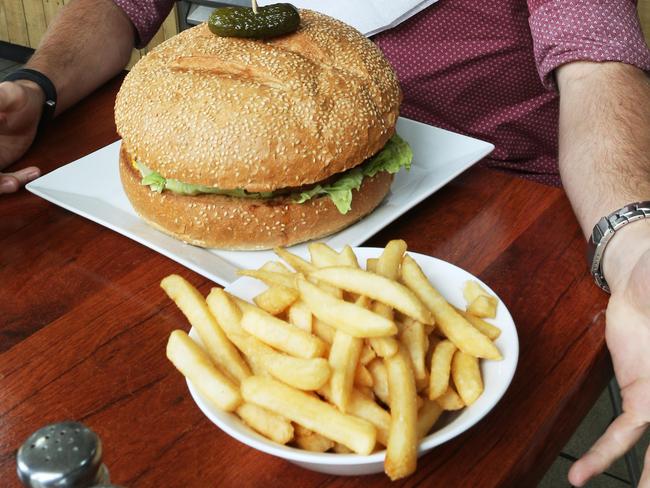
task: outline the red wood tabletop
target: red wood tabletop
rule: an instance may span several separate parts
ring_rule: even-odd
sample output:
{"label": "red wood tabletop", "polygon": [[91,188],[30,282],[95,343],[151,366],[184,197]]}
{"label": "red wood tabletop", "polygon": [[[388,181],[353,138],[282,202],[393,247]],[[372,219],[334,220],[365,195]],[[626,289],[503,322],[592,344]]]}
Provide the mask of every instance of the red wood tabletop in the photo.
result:
{"label": "red wood tabletop", "polygon": [[[101,436],[112,481],[126,487],[286,486],[381,486],[390,484],[386,476],[338,477],[308,471],[240,444],[209,422],[191,400],[183,378],[165,358],[165,345],[170,330],[188,327],[186,320],[158,286],[161,279],[171,273],[182,274],[206,294],[212,285],[207,279],[126,238],[24,191],[0,198],[0,477],[2,486],[19,486],[15,473],[15,451],[31,432],[48,423],[72,418],[84,422]],[[392,238],[405,238],[411,250],[445,259],[480,277],[501,296],[514,317],[520,339],[520,357],[516,375],[506,395],[487,417],[466,433],[420,458],[417,473],[395,486],[535,486],[604,387],[612,372],[604,340],[604,312],[607,297],[594,286],[584,261],[585,243],[563,191],[479,167],[469,170],[368,241],[367,245],[382,246]],[[113,119],[113,101],[122,78],[117,78],[53,123],[16,167],[38,164],[45,173],[117,140]]]}

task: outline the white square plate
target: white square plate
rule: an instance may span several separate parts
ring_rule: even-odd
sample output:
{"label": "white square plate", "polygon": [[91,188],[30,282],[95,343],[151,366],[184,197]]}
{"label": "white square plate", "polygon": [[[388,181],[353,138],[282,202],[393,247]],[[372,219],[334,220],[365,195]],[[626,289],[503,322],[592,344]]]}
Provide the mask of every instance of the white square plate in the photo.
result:
{"label": "white square plate", "polygon": [[[253,268],[260,266],[274,256],[273,251],[230,251],[208,250],[183,243],[152,228],[139,218],[131,206],[121,186],[118,168],[120,140],[76,161],[50,172],[27,185],[29,191],[53,203],[107,227],[144,245],[172,259],[219,284],[226,286],[237,279],[236,268]],[[382,204],[370,215],[344,230],[323,239],[331,247],[339,249],[346,245],[357,246],[491,152],[495,148],[492,144],[400,117],[396,130],[412,146],[414,157],[410,172],[400,171],[396,176],[390,192]],[[303,254],[306,244],[295,246],[295,251]]]}

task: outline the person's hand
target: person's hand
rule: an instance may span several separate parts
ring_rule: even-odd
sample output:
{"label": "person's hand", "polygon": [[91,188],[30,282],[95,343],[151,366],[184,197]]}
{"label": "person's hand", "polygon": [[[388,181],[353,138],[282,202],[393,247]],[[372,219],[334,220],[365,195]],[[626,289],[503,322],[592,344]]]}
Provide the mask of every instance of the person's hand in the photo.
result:
{"label": "person's hand", "polygon": [[0,194],[14,192],[27,182],[33,180],[41,174],[38,168],[32,167],[9,173],[2,173],[2,169],[8,166],[22,156],[33,142],[42,110],[44,95],[41,89],[34,83],[24,80],[13,82],[6,82],[0,83]]}
{"label": "person's hand", "polygon": [[[569,481],[576,486],[582,486],[591,478],[606,470],[612,462],[623,455],[636,444],[650,423],[650,220],[628,225],[630,232],[612,239],[611,260],[605,263],[604,271],[612,292],[606,315],[606,340],[612,358],[615,374],[621,390],[623,412],[608,428],[592,448],[575,463],[569,472]],[[639,484],[640,488],[650,488],[650,447],[645,454],[644,470]]]}

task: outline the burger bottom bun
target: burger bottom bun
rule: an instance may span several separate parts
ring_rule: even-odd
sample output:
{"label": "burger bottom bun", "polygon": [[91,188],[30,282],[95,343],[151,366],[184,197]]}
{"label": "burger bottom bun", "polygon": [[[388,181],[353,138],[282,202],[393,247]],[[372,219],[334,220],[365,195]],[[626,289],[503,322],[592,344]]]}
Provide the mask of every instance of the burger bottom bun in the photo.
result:
{"label": "burger bottom bun", "polygon": [[295,203],[288,196],[265,200],[249,199],[207,194],[194,196],[178,195],[168,191],[157,193],[141,183],[141,175],[131,164],[127,151],[123,145],[120,154],[120,176],[126,194],[136,212],[150,225],[184,242],[203,247],[236,250],[258,250],[291,245],[329,235],[349,226],[374,210],[387,195],[394,176],[383,171],[371,178],[365,177],[359,191],[353,190],[352,210],[342,215],[328,197],[318,197],[301,204]]}

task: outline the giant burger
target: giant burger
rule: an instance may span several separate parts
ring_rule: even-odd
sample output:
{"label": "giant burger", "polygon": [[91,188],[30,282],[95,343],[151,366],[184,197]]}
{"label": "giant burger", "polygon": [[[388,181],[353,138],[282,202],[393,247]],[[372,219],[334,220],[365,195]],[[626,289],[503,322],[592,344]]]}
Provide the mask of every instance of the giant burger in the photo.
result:
{"label": "giant burger", "polygon": [[186,242],[205,247],[232,249],[264,249],[319,238],[345,228],[377,208],[388,192],[394,175],[401,167],[410,167],[411,149],[394,131],[402,95],[394,72],[377,47],[353,28],[322,14],[302,10],[300,28],[295,33],[267,40],[216,37],[204,24],[181,33],[152,50],[128,74],[118,94],[115,111],[117,129],[122,138],[119,173],[126,193],[136,212],[151,225]]}

